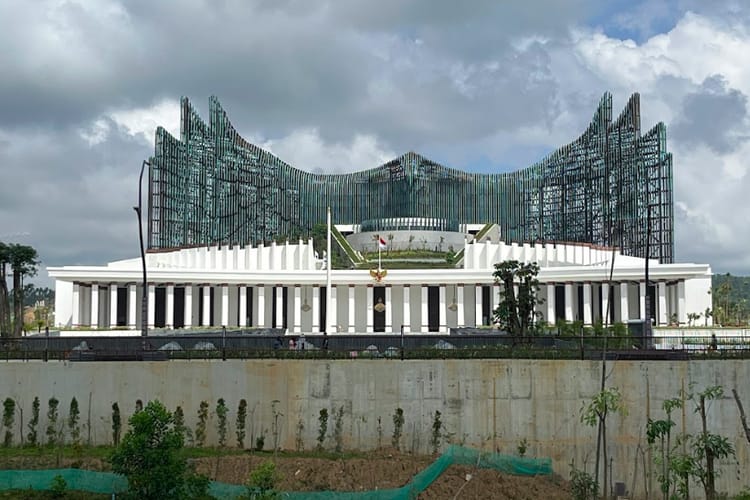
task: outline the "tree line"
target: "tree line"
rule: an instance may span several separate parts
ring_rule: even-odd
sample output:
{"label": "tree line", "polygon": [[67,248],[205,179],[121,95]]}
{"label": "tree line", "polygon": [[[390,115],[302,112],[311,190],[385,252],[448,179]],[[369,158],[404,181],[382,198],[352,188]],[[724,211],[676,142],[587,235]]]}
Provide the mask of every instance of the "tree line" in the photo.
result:
{"label": "tree line", "polygon": [[[24,277],[35,276],[38,269],[39,261],[37,252],[33,247],[19,244],[0,242],[0,334],[3,338],[12,337],[20,337],[23,330],[23,313],[25,289],[23,283]],[[9,292],[8,281],[12,276],[12,288]],[[14,309],[11,315],[11,303]]]}

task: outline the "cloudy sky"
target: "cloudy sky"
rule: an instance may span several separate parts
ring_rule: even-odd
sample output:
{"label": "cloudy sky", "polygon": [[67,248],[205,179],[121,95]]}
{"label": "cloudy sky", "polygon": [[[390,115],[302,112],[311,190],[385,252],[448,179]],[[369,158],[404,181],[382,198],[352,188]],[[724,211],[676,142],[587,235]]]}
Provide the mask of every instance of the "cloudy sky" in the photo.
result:
{"label": "cloudy sky", "polygon": [[[343,172],[373,167],[411,149],[443,164],[476,172],[502,172],[525,167],[581,134],[604,91],[612,92],[617,114],[633,92],[640,92],[643,131],[662,120],[668,126],[668,146],[674,155],[676,259],[711,264],[715,272],[750,274],[750,177],[750,126],[747,98],[750,93],[750,8],[746,1],[654,0],[558,0],[505,2],[432,0],[326,1],[291,0],[153,1],[0,0],[0,240],[34,245],[46,266],[96,264],[139,255],[135,212],[139,164],[151,154],[156,124],[179,133],[179,97],[188,96],[205,116],[209,95],[217,95],[241,134],[299,168],[312,171]],[[44,269],[34,281],[49,286]]]}

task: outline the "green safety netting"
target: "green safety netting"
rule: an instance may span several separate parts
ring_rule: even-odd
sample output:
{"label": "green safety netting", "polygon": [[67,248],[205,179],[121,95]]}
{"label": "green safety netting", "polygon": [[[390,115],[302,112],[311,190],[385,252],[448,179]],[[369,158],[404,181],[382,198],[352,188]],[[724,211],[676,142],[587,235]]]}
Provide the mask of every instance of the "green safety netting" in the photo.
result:
{"label": "green safety netting", "polygon": [[45,470],[0,470],[0,490],[22,489],[49,490],[53,480],[58,474],[65,480],[68,489],[108,494],[126,491],[128,484],[126,478],[117,474],[104,472],[98,472],[80,469],[47,469]]}
{"label": "green safety netting", "polygon": [[[537,475],[548,475],[552,473],[551,458],[527,458],[488,452],[453,445],[426,468],[414,476],[408,484],[399,488],[358,492],[323,491],[317,492],[283,492],[281,496],[293,500],[311,499],[316,500],[405,500],[412,499],[427,488],[452,464],[468,465],[497,470],[508,474],[532,476]],[[48,490],[55,476],[60,475],[66,482],[69,489],[109,494],[124,492],[127,488],[127,479],[116,474],[75,469],[53,469],[49,470],[0,470],[0,490],[20,489]],[[247,492],[245,486],[216,482],[212,482],[210,488],[211,495],[220,500],[233,500]]]}

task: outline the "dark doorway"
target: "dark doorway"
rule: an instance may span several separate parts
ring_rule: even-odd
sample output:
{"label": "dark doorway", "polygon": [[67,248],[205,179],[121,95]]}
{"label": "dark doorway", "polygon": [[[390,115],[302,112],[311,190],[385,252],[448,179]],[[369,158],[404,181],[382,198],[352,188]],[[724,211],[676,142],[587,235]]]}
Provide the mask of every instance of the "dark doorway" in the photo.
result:
{"label": "dark doorway", "polygon": [[565,309],[566,305],[565,296],[565,285],[555,285],[555,320],[565,320]]}
{"label": "dark doorway", "polygon": [[159,328],[165,328],[166,312],[166,287],[155,287],[154,319],[154,327]]}
{"label": "dark doorway", "polygon": [[386,303],[385,286],[375,286],[373,289],[373,330],[376,332],[385,332],[386,322],[386,307],[390,307],[392,305]]}
{"label": "dark doorway", "polygon": [[247,326],[253,326],[253,307],[254,287],[247,287],[246,298],[246,308]]}
{"label": "dark doorway", "polygon": [[652,285],[647,287],[647,292],[649,296],[649,305],[650,313],[649,317],[650,317],[652,321],[656,318],[656,311],[657,301],[656,286]]}
{"label": "dark doorway", "polygon": [[286,329],[288,326],[288,287],[282,287],[282,327]]}
{"label": "dark doorway", "polygon": [[116,326],[127,326],[127,299],[128,287],[118,287],[117,290],[116,301],[117,305],[116,316]]}
{"label": "dark doorway", "polygon": [[196,292],[198,295],[197,308],[198,306],[198,324],[195,326],[203,326],[203,305],[204,301],[203,288],[199,286],[200,287],[196,287]]}
{"label": "dark doorway", "polygon": [[491,311],[491,296],[492,286],[481,286],[481,297],[482,319],[482,325],[487,326],[491,325],[494,317],[493,311]]}
{"label": "dark doorway", "polygon": [[428,289],[428,331],[433,332],[439,331],[440,309],[441,306],[440,301],[439,286],[430,286]]}
{"label": "dark doorway", "polygon": [[215,305],[215,291],[213,286],[209,287],[209,295],[210,301],[209,305],[210,305],[209,309],[210,313],[209,318],[209,324],[212,326],[216,325],[215,324],[214,319],[215,313],[214,309]]}
{"label": "dark doorway", "polygon": [[174,287],[174,301],[173,324],[174,328],[183,328],[185,325],[184,319],[185,317],[185,287]]}
{"label": "dark doorway", "polygon": [[[319,324],[318,329],[321,333],[326,331],[326,326],[327,298],[326,287],[320,287],[319,292],[320,296],[319,305]],[[316,327],[313,325],[313,329]]]}

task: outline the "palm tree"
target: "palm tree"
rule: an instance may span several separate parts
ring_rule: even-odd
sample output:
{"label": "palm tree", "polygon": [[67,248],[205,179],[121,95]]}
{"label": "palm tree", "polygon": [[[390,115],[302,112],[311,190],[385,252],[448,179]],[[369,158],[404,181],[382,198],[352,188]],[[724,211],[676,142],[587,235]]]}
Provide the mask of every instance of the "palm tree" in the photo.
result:
{"label": "palm tree", "polygon": [[13,272],[13,290],[14,312],[14,324],[13,333],[15,337],[20,337],[23,329],[23,307],[24,299],[23,276],[35,276],[39,263],[37,251],[33,247],[16,244],[12,244],[8,246],[9,252],[9,259],[10,266]]}

